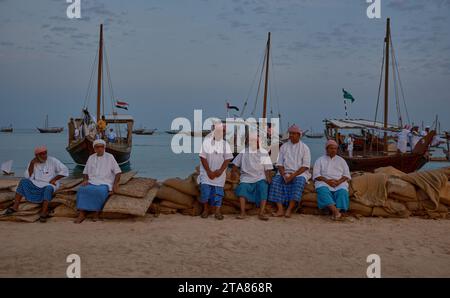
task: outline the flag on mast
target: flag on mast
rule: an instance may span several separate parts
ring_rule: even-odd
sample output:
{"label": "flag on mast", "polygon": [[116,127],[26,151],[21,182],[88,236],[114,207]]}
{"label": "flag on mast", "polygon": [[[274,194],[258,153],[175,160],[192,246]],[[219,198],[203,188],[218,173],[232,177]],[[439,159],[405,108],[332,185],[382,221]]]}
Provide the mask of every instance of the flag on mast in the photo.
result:
{"label": "flag on mast", "polygon": [[239,108],[237,106],[229,105],[231,104],[227,102],[227,110],[233,109],[237,111],[239,111]]}
{"label": "flag on mast", "polygon": [[123,109],[128,110],[128,108],[129,104],[125,102],[121,101],[116,101],[115,107],[116,106],[118,108],[119,108]]}

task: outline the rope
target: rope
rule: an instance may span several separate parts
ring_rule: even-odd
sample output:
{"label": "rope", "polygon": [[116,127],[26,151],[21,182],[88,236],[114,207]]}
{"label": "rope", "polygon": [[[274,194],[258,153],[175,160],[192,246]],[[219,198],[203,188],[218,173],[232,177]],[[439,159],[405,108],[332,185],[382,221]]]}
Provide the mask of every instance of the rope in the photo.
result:
{"label": "rope", "polygon": [[93,83],[92,85],[93,76],[95,71],[95,68],[98,55],[98,46],[97,49],[95,57],[93,62],[92,65],[91,73],[88,84],[88,88],[86,94],[83,106],[86,109],[89,102],[89,98],[91,93]]}
{"label": "rope", "polygon": [[374,125],[376,124],[378,112],[379,104],[380,99],[381,87],[383,80],[383,74],[385,59],[385,48],[383,44],[383,55],[381,68],[380,79],[379,83],[378,92],[376,108],[375,116],[374,121]]}
{"label": "rope", "polygon": [[262,66],[264,61],[264,57],[266,57],[262,55],[261,54],[262,58],[260,62],[253,78],[253,80],[249,90],[247,96],[240,114],[241,119],[242,118],[245,112],[246,106],[247,108],[249,98],[258,74],[259,70]]}
{"label": "rope", "polygon": [[271,72],[272,79],[274,83],[274,87],[275,97],[277,108],[278,116],[279,120],[280,132],[282,131],[281,124],[281,115],[280,111],[281,111],[279,103],[279,98],[278,94],[277,83],[275,75],[273,60],[273,50],[272,48],[270,60],[271,61],[272,73]]}
{"label": "rope", "polygon": [[[265,68],[265,66],[264,65],[261,69],[260,77],[258,85],[258,87],[257,91],[254,105],[253,109],[251,113],[251,115],[254,115],[255,111],[256,111],[258,99],[260,91],[261,84],[263,75],[263,72]],[[266,50],[263,61],[264,60],[266,60],[267,51]]]}
{"label": "rope", "polygon": [[403,88],[399,70],[396,55],[395,57],[395,52],[394,47],[392,43],[392,38],[391,40],[391,46],[393,51],[393,55],[395,63],[395,67],[397,74],[399,84],[405,110],[405,112],[408,122],[408,124],[411,123],[407,107]]}
{"label": "rope", "polygon": [[402,122],[402,118],[399,101],[398,89],[397,82],[397,78],[395,66],[395,57],[393,49],[392,43],[391,41],[391,45],[392,63],[393,76],[394,84],[394,88],[396,103],[396,107],[398,119],[398,125],[399,127],[403,127]]}
{"label": "rope", "polygon": [[[112,112],[114,119],[115,120],[116,120],[116,116],[114,106],[114,98],[115,98],[113,89],[112,84],[110,72],[109,61],[107,53],[106,46],[104,46],[105,58],[108,82],[108,84],[110,92],[111,97],[110,98]],[[121,141],[121,132],[118,123],[115,123],[115,128],[117,132],[118,138],[119,136],[119,141]]]}

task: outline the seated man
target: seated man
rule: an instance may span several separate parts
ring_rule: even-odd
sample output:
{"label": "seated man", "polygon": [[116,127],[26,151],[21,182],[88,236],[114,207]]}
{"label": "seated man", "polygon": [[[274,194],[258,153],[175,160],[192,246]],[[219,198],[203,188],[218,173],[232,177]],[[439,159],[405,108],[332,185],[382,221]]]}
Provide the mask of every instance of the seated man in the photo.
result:
{"label": "seated man", "polygon": [[117,137],[112,127],[109,131],[107,137],[109,143],[114,143],[116,141],[116,137]]}
{"label": "seated man", "polygon": [[86,212],[92,211],[95,212],[94,221],[98,219],[99,213],[102,209],[108,197],[117,190],[120,180],[121,170],[114,157],[112,154],[105,152],[106,142],[100,138],[94,141],[93,146],[96,153],[92,154],[89,158],[83,172],[84,176],[84,180],[77,193],[77,208],[79,211],[79,215],[75,223],[82,223],[86,217]]}
{"label": "seated man", "polygon": [[319,209],[328,208],[332,213],[332,219],[337,220],[343,219],[340,211],[346,212],[349,207],[349,203],[348,182],[351,178],[349,168],[345,160],[341,157],[337,155],[338,145],[334,140],[329,140],[326,144],[326,154],[318,159],[315,163],[313,171],[313,177],[317,194],[318,205]]}
{"label": "seated man", "polygon": [[[302,132],[298,126],[294,125],[289,128],[289,141],[281,146],[277,163],[278,169],[278,173],[273,179],[269,189],[269,201],[276,203],[278,210],[272,216],[280,217],[284,215],[286,217],[290,217],[293,208],[300,202],[304,187],[310,177],[309,169],[311,157],[309,147],[301,141],[301,136]],[[285,215],[283,206],[288,206]]]}
{"label": "seated man", "polygon": [[263,148],[261,148],[257,134],[251,134],[249,138],[249,146],[243,152],[239,153],[233,161],[234,167],[233,165],[232,174],[234,180],[238,167],[241,167],[240,183],[235,192],[240,200],[241,214],[236,218],[240,219],[244,219],[246,216],[245,210],[246,200],[250,202],[255,203],[258,208],[260,208],[259,219],[264,220],[268,220],[268,217],[264,214],[268,193],[268,186],[271,181],[271,171],[273,167],[271,160],[267,151]]}
{"label": "seated man", "polygon": [[40,221],[45,223],[48,216],[48,204],[52,199],[54,191],[56,191],[60,184],[58,180],[69,175],[69,169],[61,162],[55,158],[47,155],[47,149],[44,145],[35,149],[35,158],[28,164],[27,169],[24,174],[25,178],[20,181],[16,191],[15,201],[13,207],[7,209],[6,214],[12,214],[18,211],[19,205],[22,198],[32,203],[42,204],[42,208],[40,214]]}

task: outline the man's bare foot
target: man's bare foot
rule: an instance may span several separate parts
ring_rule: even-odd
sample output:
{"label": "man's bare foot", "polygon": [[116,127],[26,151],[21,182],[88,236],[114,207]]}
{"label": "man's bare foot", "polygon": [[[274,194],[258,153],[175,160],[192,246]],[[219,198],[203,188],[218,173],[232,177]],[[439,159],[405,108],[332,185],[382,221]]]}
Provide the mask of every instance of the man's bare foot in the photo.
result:
{"label": "man's bare foot", "polygon": [[78,217],[74,222],[75,224],[79,224],[83,222],[86,218],[86,216],[84,215],[79,215]]}
{"label": "man's bare foot", "polygon": [[284,215],[284,213],[282,209],[280,209],[276,212],[273,212],[272,215],[274,217],[283,217]]}
{"label": "man's bare foot", "polygon": [[203,211],[201,215],[201,218],[208,218],[209,216],[209,211],[207,210],[205,211]]}
{"label": "man's bare foot", "polygon": [[290,218],[292,213],[292,210],[288,209],[287,208],[285,215],[286,218]]}
{"label": "man's bare foot", "polygon": [[244,213],[246,212],[242,213],[235,218],[237,219],[245,219],[246,217],[246,213]]}
{"label": "man's bare foot", "polygon": [[261,213],[258,215],[258,217],[259,219],[265,221],[269,220],[269,216],[268,218],[265,214]]}
{"label": "man's bare foot", "polygon": [[224,218],[224,217],[220,212],[216,212],[218,213],[215,213],[215,218],[218,220],[223,220]]}

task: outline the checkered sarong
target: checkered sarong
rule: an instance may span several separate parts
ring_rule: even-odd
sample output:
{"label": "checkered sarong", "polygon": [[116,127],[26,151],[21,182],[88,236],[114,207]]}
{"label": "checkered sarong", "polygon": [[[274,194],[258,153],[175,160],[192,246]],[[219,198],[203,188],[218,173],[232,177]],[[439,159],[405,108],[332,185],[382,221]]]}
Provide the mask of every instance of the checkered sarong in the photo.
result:
{"label": "checkered sarong", "polygon": [[304,187],[306,183],[306,179],[302,176],[298,176],[292,181],[287,185],[281,175],[276,175],[272,180],[269,190],[269,195],[268,199],[270,202],[281,203],[284,205],[288,205],[291,200],[298,202],[300,202]]}

